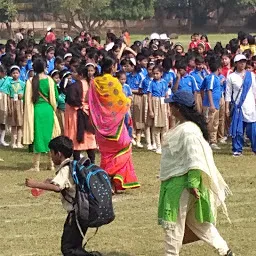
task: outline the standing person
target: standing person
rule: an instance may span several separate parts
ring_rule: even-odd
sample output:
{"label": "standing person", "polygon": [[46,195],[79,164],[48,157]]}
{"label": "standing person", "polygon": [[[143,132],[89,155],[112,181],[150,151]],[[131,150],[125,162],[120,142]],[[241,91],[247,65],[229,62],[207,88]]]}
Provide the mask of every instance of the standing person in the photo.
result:
{"label": "standing person", "polygon": [[170,103],[171,112],[179,123],[174,129],[169,130],[164,138],[160,172],[160,178],[161,184],[158,211],[158,219],[165,232],[165,256],[178,256],[183,242],[188,242],[187,230],[193,235],[194,241],[200,239],[207,243],[216,249],[221,256],[233,256],[232,252],[229,248],[226,242],[219,233],[215,225],[217,218],[217,207],[222,206],[224,213],[228,216],[225,200],[226,194],[229,190],[228,186],[215,165],[212,151],[208,143],[208,133],[206,124],[203,117],[196,111],[194,98],[191,93],[184,91],[178,91],[170,98],[166,99],[165,103]]}
{"label": "standing person", "polygon": [[5,147],[10,145],[6,142],[5,141],[6,130],[6,126],[8,111],[7,104],[9,91],[8,89],[8,85],[10,82],[11,78],[7,76],[6,68],[2,65],[0,65],[0,122],[1,134],[0,141],[1,145],[5,146]]}
{"label": "standing person", "polygon": [[206,34],[203,34],[200,39],[201,39],[201,42],[203,42],[205,46],[205,50],[206,52],[210,50],[211,50],[211,46],[209,42],[208,37]]}
{"label": "standing person", "polygon": [[226,79],[233,71],[231,65],[231,61],[232,57],[231,54],[227,53],[229,52],[224,52],[222,55],[222,70],[221,74],[225,76]]}
{"label": "standing person", "polygon": [[68,35],[67,31],[64,31],[64,34],[63,41],[68,41],[72,43],[73,42],[72,38]]}
{"label": "standing person", "polygon": [[92,82],[89,91],[89,103],[91,116],[96,132],[96,140],[99,146],[99,150],[101,155],[101,167],[108,172],[109,175],[112,179],[113,190],[122,190],[130,188],[136,188],[140,187],[134,169],[132,161],[132,152],[131,139],[127,129],[123,122],[125,116],[131,105],[131,100],[125,96],[122,90],[122,87],[118,79],[113,77],[113,75],[116,71],[117,67],[116,61],[108,57],[103,60],[102,69],[103,75],[95,78]]}
{"label": "standing person", "polygon": [[173,92],[176,92],[178,90],[184,90],[194,94],[195,99],[198,110],[201,106],[200,97],[198,96],[200,93],[200,89],[194,77],[188,74],[186,70],[187,69],[187,65],[185,61],[183,60],[180,61],[176,63],[177,73],[176,79],[174,85],[172,89]]}
{"label": "standing person", "polygon": [[21,141],[22,141],[22,137],[23,115],[23,100],[22,102],[25,87],[25,83],[19,79],[20,75],[20,68],[17,66],[12,66],[10,69],[12,79],[10,81],[9,79],[8,89],[9,93],[7,94],[9,95],[8,102],[8,116],[7,123],[12,127],[11,133],[12,131],[11,146],[13,148],[23,148]]}
{"label": "standing person", "polygon": [[136,136],[136,146],[139,148],[143,148],[143,146],[141,142],[141,137],[142,131],[144,128],[143,112],[143,108],[142,104],[143,104],[141,91],[140,88],[142,81],[142,77],[139,72],[141,71],[137,69],[135,59],[130,59],[127,64],[130,68],[129,72],[130,72],[127,76],[127,83],[130,87],[132,91],[133,95],[133,100],[131,109],[134,128]]}
{"label": "standing person", "polygon": [[140,89],[143,95],[143,107],[145,127],[145,133],[147,145],[147,150],[151,150],[149,151],[155,150],[157,149],[155,141],[155,138],[153,133],[153,129],[154,119],[150,117],[149,106],[149,91],[148,93],[149,86],[153,80],[153,69],[155,65],[155,63],[153,62],[149,62],[147,68],[147,73],[148,73],[146,77],[142,82],[141,87]]}
{"label": "standing person", "polygon": [[[227,80],[226,91],[226,118],[232,118],[230,133],[232,137],[232,146],[233,156],[237,157],[242,155],[243,148],[244,144],[244,132],[246,128],[246,133],[251,142],[252,151],[256,154],[256,109],[255,104],[256,96],[256,92],[255,75],[251,72],[245,70],[246,66],[246,57],[241,54],[237,54],[234,59],[236,70],[234,73],[230,74]],[[230,106],[231,102],[233,106],[233,110],[230,114]]]}
{"label": "standing person", "polygon": [[88,95],[89,85],[87,81],[88,77],[88,71],[86,67],[81,66],[77,69],[78,75],[76,82],[70,86],[66,87],[66,96],[65,119],[65,127],[64,134],[72,140],[74,145],[74,160],[80,160],[81,151],[86,151],[88,156],[92,163],[95,163],[95,150],[97,147],[95,139],[94,130],[91,124],[89,116],[89,110]]}
{"label": "standing person", "polygon": [[24,39],[25,31],[25,29],[24,28],[20,28],[18,33],[15,34],[15,40],[16,44],[20,42],[20,41]]}
{"label": "standing person", "polygon": [[56,37],[54,33],[54,31],[50,26],[49,28],[48,26],[47,31],[45,38],[45,42],[48,44],[52,44],[55,43],[56,39]]}
{"label": "standing person", "polygon": [[[203,57],[199,56],[200,57],[197,57],[195,61],[196,65],[196,66],[195,70],[190,73],[191,76],[194,77],[198,87],[201,91],[201,87],[204,79],[209,73],[206,67],[205,62]],[[197,105],[197,109],[199,113],[202,113],[202,99],[201,94],[198,93],[196,102],[198,103]]]}
{"label": "standing person", "polygon": [[45,51],[45,56],[47,64],[47,69],[48,75],[53,69],[54,71],[55,65],[55,58],[54,53],[55,55],[55,50],[54,46],[50,45],[52,46],[48,46]]}
{"label": "standing person", "polygon": [[160,66],[155,66],[153,69],[153,81],[149,83],[148,92],[149,114],[150,118],[154,119],[153,124],[153,134],[156,144],[156,153],[161,155],[162,151],[161,147],[162,143],[164,134],[168,128],[168,121],[167,106],[168,105],[164,104],[164,99],[168,97],[168,83],[162,78],[163,74],[163,68]]}
{"label": "standing person", "polygon": [[107,32],[106,41],[105,50],[108,51],[110,51],[113,47],[115,45],[114,41],[115,43],[116,38],[115,34],[114,34],[110,32],[108,34]]}
{"label": "standing person", "polygon": [[218,150],[220,149],[217,144],[217,133],[219,125],[219,114],[221,95],[221,82],[219,78],[219,77],[221,70],[221,62],[218,57],[213,57],[210,59],[209,66],[210,70],[212,73],[205,78],[202,85],[201,90],[203,93],[203,112],[207,121],[208,126],[209,138],[209,142],[213,150],[214,149]]}
{"label": "standing person", "polygon": [[[33,67],[36,74],[33,78],[27,81],[25,89],[24,98],[24,125],[23,144],[28,145],[33,144],[33,151],[35,154],[34,156],[33,167],[29,170],[34,171],[39,171],[40,159],[41,153],[48,153],[49,149],[48,145],[51,139],[56,137],[60,135],[61,133],[59,125],[58,120],[55,113],[57,107],[58,93],[57,88],[54,82],[51,77],[45,75],[46,64],[44,60],[39,58],[34,61]],[[53,169],[54,167],[49,154],[49,164],[48,168]]]}

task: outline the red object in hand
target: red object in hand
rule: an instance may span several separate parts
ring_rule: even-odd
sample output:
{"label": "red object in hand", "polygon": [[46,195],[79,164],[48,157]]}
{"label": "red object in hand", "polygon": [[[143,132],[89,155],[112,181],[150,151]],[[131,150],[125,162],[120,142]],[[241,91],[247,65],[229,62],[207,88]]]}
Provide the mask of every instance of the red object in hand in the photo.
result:
{"label": "red object in hand", "polygon": [[33,188],[31,190],[31,194],[35,197],[37,197],[43,194],[44,192],[44,190],[43,189]]}

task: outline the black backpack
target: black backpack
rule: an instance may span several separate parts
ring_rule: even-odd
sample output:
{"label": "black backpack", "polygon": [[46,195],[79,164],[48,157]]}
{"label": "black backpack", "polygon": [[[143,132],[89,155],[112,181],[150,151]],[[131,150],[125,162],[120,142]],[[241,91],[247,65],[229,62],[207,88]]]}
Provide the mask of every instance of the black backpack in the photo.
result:
{"label": "black backpack", "polygon": [[79,161],[72,161],[70,164],[70,168],[73,179],[76,186],[76,195],[73,201],[73,204],[76,216],[77,221],[81,228],[87,228],[89,227],[94,228],[98,228],[104,225],[111,223],[115,218],[113,206],[112,201],[112,192],[111,183],[108,174],[102,169],[98,165],[92,164],[89,159],[84,158]]}

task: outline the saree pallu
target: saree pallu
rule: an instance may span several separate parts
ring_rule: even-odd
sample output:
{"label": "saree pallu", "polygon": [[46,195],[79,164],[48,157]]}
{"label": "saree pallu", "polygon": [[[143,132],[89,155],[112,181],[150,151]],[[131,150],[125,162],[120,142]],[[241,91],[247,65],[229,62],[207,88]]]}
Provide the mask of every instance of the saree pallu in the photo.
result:
{"label": "saree pallu", "polygon": [[112,179],[116,190],[121,190],[140,187],[134,169],[131,152],[132,152],[131,141],[127,128],[124,123],[125,114],[129,111],[131,100],[124,95],[120,82],[110,74],[106,74],[96,78],[91,83],[89,91],[89,102],[91,118],[95,128],[95,134],[101,156],[101,166],[109,175]]}

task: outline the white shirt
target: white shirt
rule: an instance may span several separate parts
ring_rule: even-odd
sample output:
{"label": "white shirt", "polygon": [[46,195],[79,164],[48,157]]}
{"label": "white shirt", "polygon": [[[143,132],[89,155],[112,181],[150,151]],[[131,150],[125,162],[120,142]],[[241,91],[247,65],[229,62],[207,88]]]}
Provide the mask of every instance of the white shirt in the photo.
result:
{"label": "white shirt", "polygon": [[110,43],[105,46],[105,50],[108,51],[112,49],[114,45],[114,42],[112,42]]}
{"label": "white shirt", "polygon": [[76,192],[76,185],[75,185],[72,177],[71,174],[69,163],[70,163],[70,159],[66,159],[64,162],[63,161],[59,167],[58,167],[55,178],[53,179],[51,183],[56,185],[59,186],[62,191],[65,190],[65,198],[61,193],[61,199],[63,207],[67,212],[69,212],[73,210],[73,205],[72,203],[73,199],[71,198],[75,198]]}
{"label": "white shirt", "polygon": [[[252,85],[249,90],[245,100],[242,106],[242,110],[244,118],[243,122],[256,122],[256,88],[255,75],[251,72],[252,78]],[[231,74],[230,74],[227,79],[226,90],[226,94],[225,101],[230,102],[231,102],[232,96],[234,101],[237,97],[236,104],[239,104],[242,91],[240,89],[243,83],[243,78],[241,74],[242,73],[235,72]],[[240,90],[239,97],[238,95],[239,89]]]}

